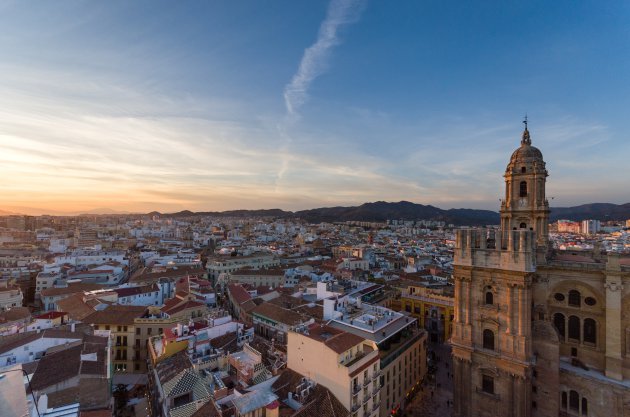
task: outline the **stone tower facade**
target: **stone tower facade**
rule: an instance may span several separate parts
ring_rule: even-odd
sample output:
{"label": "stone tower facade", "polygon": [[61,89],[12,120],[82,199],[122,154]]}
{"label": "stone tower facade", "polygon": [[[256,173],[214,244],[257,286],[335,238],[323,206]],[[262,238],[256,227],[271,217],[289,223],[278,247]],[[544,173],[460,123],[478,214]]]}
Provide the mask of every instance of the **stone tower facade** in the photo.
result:
{"label": "stone tower facade", "polygon": [[549,206],[544,194],[547,173],[542,153],[533,145],[526,126],[519,148],[512,154],[505,173],[505,198],[500,205],[501,225],[499,229],[463,229],[457,231],[454,254],[455,314],[452,339],[454,384],[454,416],[459,417],[630,416],[630,256],[602,252],[597,245],[592,251],[559,251],[550,247],[548,236]]}
{"label": "stone tower facade", "polygon": [[522,135],[521,146],[512,155],[504,175],[505,181],[505,199],[501,201],[501,230],[532,230],[536,232],[538,246],[546,248],[547,244],[549,213],[549,206],[545,194],[545,183],[548,175],[541,151],[532,145],[529,131],[526,127]]}

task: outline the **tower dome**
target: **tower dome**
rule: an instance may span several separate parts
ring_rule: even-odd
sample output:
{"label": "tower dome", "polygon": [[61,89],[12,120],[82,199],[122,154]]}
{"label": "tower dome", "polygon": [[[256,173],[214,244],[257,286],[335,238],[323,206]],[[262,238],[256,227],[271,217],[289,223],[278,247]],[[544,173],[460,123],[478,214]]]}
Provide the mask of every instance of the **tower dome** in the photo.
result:
{"label": "tower dome", "polygon": [[531,170],[542,172],[546,170],[545,164],[542,153],[539,149],[531,145],[531,141],[530,134],[526,126],[522,135],[521,146],[514,151],[511,156],[510,160],[505,173],[514,172],[517,170],[522,170],[525,165]]}

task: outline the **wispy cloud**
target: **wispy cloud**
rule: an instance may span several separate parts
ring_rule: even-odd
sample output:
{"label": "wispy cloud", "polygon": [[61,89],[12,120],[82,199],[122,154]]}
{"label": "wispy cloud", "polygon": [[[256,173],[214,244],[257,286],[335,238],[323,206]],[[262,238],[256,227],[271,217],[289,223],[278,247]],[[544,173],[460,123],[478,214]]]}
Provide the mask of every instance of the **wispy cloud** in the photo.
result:
{"label": "wispy cloud", "polygon": [[284,94],[285,103],[288,114],[292,116],[296,114],[300,107],[304,104],[308,97],[308,90],[312,82],[326,70],[329,56],[333,47],[339,44],[338,30],[343,26],[356,22],[359,18],[364,5],[364,0],[332,0],[328,8],[327,15],[320,27],[316,42],[305,50],[297,72],[293,77],[290,83],[285,87]]}

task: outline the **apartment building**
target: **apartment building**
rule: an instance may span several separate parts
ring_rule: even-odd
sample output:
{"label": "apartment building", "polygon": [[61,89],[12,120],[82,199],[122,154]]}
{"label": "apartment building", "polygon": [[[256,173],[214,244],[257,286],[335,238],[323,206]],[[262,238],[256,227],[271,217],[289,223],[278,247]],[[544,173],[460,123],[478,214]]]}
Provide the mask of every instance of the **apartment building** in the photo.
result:
{"label": "apartment building", "polygon": [[373,342],[351,333],[327,325],[313,324],[297,332],[289,332],[287,348],[288,368],[303,375],[330,390],[346,409],[351,411],[353,417],[375,417],[380,415],[381,393],[381,384],[380,357],[377,345]]}
{"label": "apartment building", "polygon": [[271,268],[280,266],[280,262],[273,254],[267,253],[257,253],[244,256],[217,255],[210,258],[207,263],[208,277],[212,282],[216,282],[219,275],[232,273],[238,270],[246,268],[252,269]]}
{"label": "apartment building", "polygon": [[258,287],[262,286],[267,287],[276,288],[285,284],[285,274],[284,270],[276,268],[268,269],[264,268],[258,269],[244,268],[228,274],[228,280],[231,282],[236,282],[250,285],[254,287]]}
{"label": "apartment building", "polygon": [[338,299],[330,298],[324,300],[324,319],[329,320],[330,326],[354,334],[372,342],[376,345],[379,352],[382,389],[380,399],[380,417],[401,413],[417,391],[427,372],[426,362],[427,332],[419,327],[416,319],[405,314],[393,311],[387,308],[375,305],[362,304],[360,300],[348,296]]}
{"label": "apartment building", "polygon": [[15,278],[11,278],[9,279],[0,279],[0,311],[7,310],[16,307],[21,307],[23,302],[23,294],[21,288],[15,284]]}

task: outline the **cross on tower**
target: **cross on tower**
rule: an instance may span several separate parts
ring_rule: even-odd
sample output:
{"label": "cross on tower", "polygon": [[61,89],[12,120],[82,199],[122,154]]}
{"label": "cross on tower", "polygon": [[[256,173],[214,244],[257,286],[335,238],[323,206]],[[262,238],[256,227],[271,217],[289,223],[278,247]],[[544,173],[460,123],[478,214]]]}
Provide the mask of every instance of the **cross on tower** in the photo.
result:
{"label": "cross on tower", "polygon": [[528,119],[527,113],[524,118],[523,122],[525,126],[525,128],[527,131]]}

